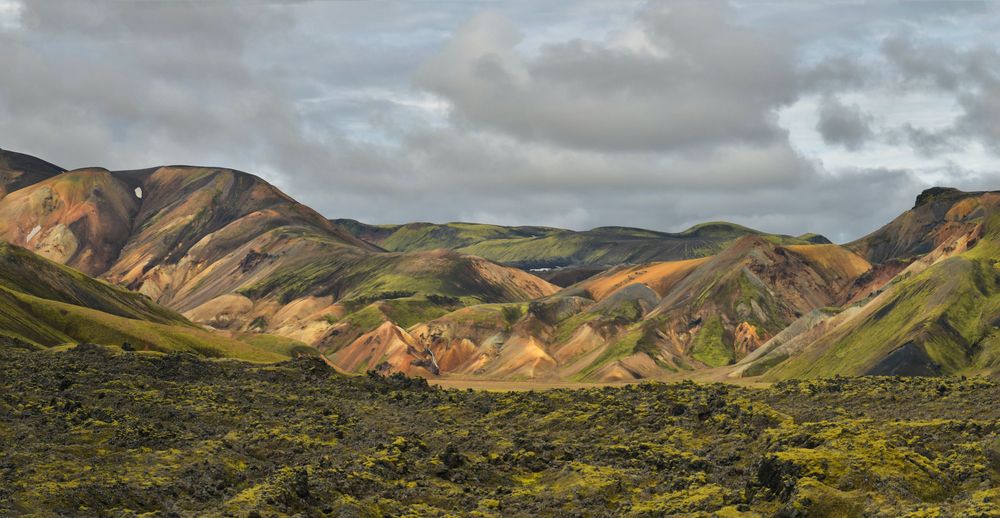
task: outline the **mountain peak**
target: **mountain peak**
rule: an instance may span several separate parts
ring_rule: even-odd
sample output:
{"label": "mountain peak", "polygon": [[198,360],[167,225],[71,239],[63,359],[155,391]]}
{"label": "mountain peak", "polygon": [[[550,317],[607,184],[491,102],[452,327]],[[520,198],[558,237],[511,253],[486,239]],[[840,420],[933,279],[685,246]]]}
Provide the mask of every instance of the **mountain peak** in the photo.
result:
{"label": "mountain peak", "polygon": [[923,191],[917,196],[914,207],[915,208],[919,207],[937,199],[944,197],[950,197],[958,195],[968,194],[956,188],[948,187],[932,187]]}

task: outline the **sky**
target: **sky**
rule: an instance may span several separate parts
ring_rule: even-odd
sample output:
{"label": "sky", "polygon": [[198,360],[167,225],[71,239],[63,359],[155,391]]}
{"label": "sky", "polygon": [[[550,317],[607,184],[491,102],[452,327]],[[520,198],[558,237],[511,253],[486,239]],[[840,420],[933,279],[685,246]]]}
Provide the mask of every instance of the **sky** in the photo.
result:
{"label": "sky", "polygon": [[919,191],[938,184],[970,190],[1000,189],[1000,38],[1000,2],[783,1],[445,1],[397,2],[217,0],[199,2],[169,1],[0,0],[0,147],[35,155],[69,169],[99,165],[113,170],[177,164],[229,167],[257,174],[326,216],[380,223],[469,221],[510,225],[547,225],[581,230],[613,224],[677,232],[702,221],[724,220],[787,235],[816,231],[840,243],[861,237],[910,207]]}

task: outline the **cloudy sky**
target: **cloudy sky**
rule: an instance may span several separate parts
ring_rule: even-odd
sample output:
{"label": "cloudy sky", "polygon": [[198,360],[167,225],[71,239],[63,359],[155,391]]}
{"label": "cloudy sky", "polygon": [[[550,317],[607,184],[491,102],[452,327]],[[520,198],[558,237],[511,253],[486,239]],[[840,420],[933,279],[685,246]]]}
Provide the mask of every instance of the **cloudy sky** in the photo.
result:
{"label": "cloudy sky", "polygon": [[783,233],[819,232],[841,242],[866,234],[912,205],[915,195],[930,185],[1000,190],[1000,32],[1000,2],[731,1],[608,2],[604,0],[387,2],[163,1],[0,0],[0,147],[31,153],[68,168],[100,165],[116,170],[177,163],[233,167],[260,175],[326,215],[380,223],[459,220],[508,224],[540,224],[582,229],[611,224],[677,231],[704,220],[726,220]]}

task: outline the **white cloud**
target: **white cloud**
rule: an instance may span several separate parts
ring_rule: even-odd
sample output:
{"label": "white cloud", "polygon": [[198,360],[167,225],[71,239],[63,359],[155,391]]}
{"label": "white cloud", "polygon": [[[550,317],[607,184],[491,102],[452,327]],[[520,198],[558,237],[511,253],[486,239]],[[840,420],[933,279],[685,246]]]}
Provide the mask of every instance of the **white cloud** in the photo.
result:
{"label": "white cloud", "polygon": [[21,14],[23,7],[22,3],[18,0],[0,0],[0,30],[9,30],[21,28]]}

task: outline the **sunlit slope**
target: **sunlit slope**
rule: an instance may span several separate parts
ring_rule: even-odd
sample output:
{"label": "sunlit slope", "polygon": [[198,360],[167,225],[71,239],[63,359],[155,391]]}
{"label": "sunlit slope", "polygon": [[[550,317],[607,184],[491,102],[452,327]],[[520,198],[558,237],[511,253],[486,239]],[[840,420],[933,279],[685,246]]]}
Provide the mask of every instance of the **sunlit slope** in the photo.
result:
{"label": "sunlit slope", "polygon": [[63,173],[9,194],[0,203],[0,238],[26,248],[47,258],[73,267],[91,275],[99,275],[112,266],[131,234],[133,218],[139,207],[139,201],[123,182],[117,179],[107,170],[94,168]]}
{"label": "sunlit slope", "polygon": [[744,237],[714,257],[616,268],[528,304],[490,304],[470,306],[435,316],[442,306],[415,319],[395,319],[391,312],[409,316],[418,301],[403,299],[371,306],[341,319],[341,333],[325,344],[332,360],[346,370],[368,369],[381,366],[389,370],[438,376],[477,377],[489,379],[604,381],[658,377],[699,368],[725,366],[747,355],[802,314],[847,300],[854,294],[858,279],[871,269],[868,261],[837,245],[797,245],[785,247],[761,237]]}
{"label": "sunlit slope", "polygon": [[[994,370],[1000,360],[1000,352],[996,325],[1000,320],[1000,272],[996,265],[1000,247],[995,230],[988,229],[971,250],[939,260],[922,271],[909,275],[905,273],[881,295],[863,306],[841,323],[810,343],[800,352],[766,373],[768,378],[812,377],[836,375],[880,374],[929,375],[968,373]],[[990,226],[997,225],[993,215]]]}
{"label": "sunlit slope", "polygon": [[458,298],[460,303],[525,300],[553,293],[557,288],[527,273],[455,252],[390,253],[362,240],[253,175],[225,168],[167,166],[141,170],[113,172],[96,168],[33,177],[0,201],[0,239],[23,246],[51,259],[144,294],[163,305],[182,312],[199,322],[237,332],[277,331],[312,343],[331,330],[330,319],[375,300],[400,298],[400,293]]}
{"label": "sunlit slope", "polygon": [[[747,237],[738,241],[719,254],[701,261],[693,267],[686,263],[666,278],[658,293],[655,284],[632,284],[594,307],[609,311],[608,316],[589,318],[571,334],[567,343],[592,342],[609,344],[600,352],[584,355],[571,372],[577,379],[592,380],[627,377],[647,377],[656,370],[671,372],[728,365],[751,353],[801,315],[820,307],[836,305],[850,297],[856,282],[870,268],[866,261],[837,245],[780,246],[760,237]],[[621,327],[622,320],[636,323]],[[637,290],[638,286],[650,288],[648,292]],[[565,329],[573,318],[559,325]],[[657,301],[652,309],[645,309],[652,301]],[[643,315],[638,319],[628,317],[636,313]]]}
{"label": "sunlit slope", "polygon": [[845,246],[857,252],[873,263],[881,263],[894,259],[910,259],[930,252],[941,245],[967,233],[990,213],[1000,200],[1000,192],[965,192],[945,187],[935,187],[925,191],[917,197],[914,207],[874,232]]}
{"label": "sunlit slope", "polygon": [[[876,258],[889,259],[923,251],[875,297],[860,301],[840,314],[827,315],[802,324],[780,344],[768,344],[763,353],[751,358],[739,370],[751,375],[764,373],[768,379],[870,374],[935,375],[994,371],[998,364],[996,325],[1000,320],[1000,271],[996,266],[1000,251],[1000,197],[995,193],[963,193],[948,189],[934,189],[921,194],[915,207],[878,232],[852,245],[864,244]],[[928,236],[918,240],[909,234],[918,225]]]}
{"label": "sunlit slope", "polygon": [[131,347],[138,350],[181,351],[216,357],[230,357],[258,361],[276,361],[288,356],[272,351],[273,347],[260,347],[206,331],[194,325],[179,314],[155,304],[146,297],[88,277],[82,273],[44,259],[26,250],[7,244],[0,244],[0,334],[45,347],[84,342]]}

